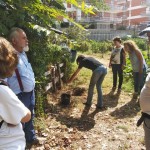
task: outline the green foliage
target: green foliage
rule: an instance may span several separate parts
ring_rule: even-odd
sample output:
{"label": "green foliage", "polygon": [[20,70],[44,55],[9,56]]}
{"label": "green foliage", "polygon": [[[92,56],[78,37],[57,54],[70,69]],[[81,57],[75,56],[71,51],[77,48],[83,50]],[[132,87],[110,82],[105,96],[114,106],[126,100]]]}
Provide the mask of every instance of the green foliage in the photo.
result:
{"label": "green foliage", "polygon": [[90,40],[92,41],[90,41],[91,45],[91,50],[93,53],[97,53],[102,52],[103,53],[107,51],[110,51],[112,48],[112,42],[108,41],[101,41],[99,42]]}
{"label": "green foliage", "polygon": [[128,58],[126,58],[126,66],[124,70],[124,77],[125,77],[127,81],[132,78],[133,78],[132,69],[131,62],[130,64],[130,59]]}
{"label": "green foliage", "polygon": [[83,52],[89,51],[91,48],[91,44],[87,41],[82,41],[84,42],[80,42],[78,47],[77,50]]}
{"label": "green foliage", "polygon": [[46,37],[46,32],[42,31],[38,31],[31,28],[27,29],[26,30],[26,31],[28,38],[30,42],[30,50],[27,54],[30,62],[31,62],[33,69],[35,73],[36,81],[36,97],[37,101],[36,106],[36,114],[40,116],[44,114],[44,105],[46,102],[46,96],[47,95],[41,94],[45,92],[44,90],[47,83],[48,82],[44,74],[47,70],[49,66],[54,65],[57,63],[60,63],[65,62],[66,64],[67,69],[65,73],[65,78],[67,79],[69,75],[71,70],[70,53],[67,51],[61,50],[63,49],[59,46],[52,43],[58,43],[62,40],[57,41],[57,37],[55,40],[52,38],[54,36],[53,32],[47,36]]}
{"label": "green foliage", "polygon": [[15,26],[24,29],[27,34],[29,41],[30,50],[27,54],[34,70],[36,79],[36,97],[37,101],[36,106],[36,113],[41,116],[44,112],[43,108],[43,104],[46,99],[45,95],[41,94],[44,92],[44,87],[47,81],[43,73],[47,70],[48,65],[53,64],[60,62],[65,61],[67,66],[66,74],[66,78],[71,70],[70,55],[67,51],[63,51],[59,45],[60,45],[63,40],[67,41],[67,38],[61,37],[59,40],[56,36],[52,31],[48,37],[46,32],[36,30],[34,27],[36,24],[45,29],[50,29],[51,27],[55,27],[55,21],[61,16],[67,19],[79,27],[83,29],[83,27],[75,22],[73,19],[69,18],[65,11],[64,12],[63,2],[69,2],[79,8],[86,13],[93,13],[93,7],[87,7],[82,1],[82,7],[74,0],[64,1],[66,0],[56,0],[55,2],[52,0],[23,0],[25,1],[17,0],[0,0],[0,21],[1,19],[0,28],[0,35],[6,37],[10,29]]}
{"label": "green foliage", "polygon": [[67,1],[61,0],[57,0],[55,3],[50,0],[42,0],[44,1],[38,0],[27,0],[23,1],[17,0],[1,0],[0,3],[0,14],[4,14],[0,16],[1,23],[0,26],[0,32],[2,36],[8,35],[7,34],[11,27],[15,26],[24,27],[29,27],[37,24],[41,26],[49,29],[50,27],[55,25],[55,21],[61,16],[64,18],[68,19],[69,21],[73,23],[79,27],[83,29],[83,27],[77,23],[66,14],[64,10],[64,7],[59,7],[62,6],[63,6],[63,2],[67,2],[71,3],[77,7],[79,7],[83,12],[88,13],[93,13],[91,14],[95,13],[92,11],[93,7],[87,7],[82,1],[82,8],[76,0],[65,0]]}
{"label": "green foliage", "polygon": [[132,38],[134,37],[130,38],[126,36],[127,37],[123,37],[122,40],[124,41],[128,40],[132,40],[136,43],[140,50],[141,48],[142,52],[143,50],[147,50],[147,48],[146,39],[138,38]]}
{"label": "green foliage", "polygon": [[144,50],[146,50],[147,46],[145,45],[147,45],[145,40],[140,38],[133,38],[134,42],[135,41],[139,48],[140,49],[143,51]]}
{"label": "green foliage", "polygon": [[[91,6],[92,4],[93,8],[94,13],[96,11],[105,10],[109,10],[110,9],[104,1],[105,0],[91,0],[90,3]],[[82,2],[83,4],[83,1],[81,0],[77,0],[78,2]]]}
{"label": "green foliage", "polygon": [[79,41],[80,43],[82,39],[82,41],[85,40],[86,40],[87,31],[85,30],[83,30],[77,27],[78,26],[74,26],[72,27],[71,25],[70,27],[64,30],[67,34],[67,37],[70,39],[72,39],[78,42]]}

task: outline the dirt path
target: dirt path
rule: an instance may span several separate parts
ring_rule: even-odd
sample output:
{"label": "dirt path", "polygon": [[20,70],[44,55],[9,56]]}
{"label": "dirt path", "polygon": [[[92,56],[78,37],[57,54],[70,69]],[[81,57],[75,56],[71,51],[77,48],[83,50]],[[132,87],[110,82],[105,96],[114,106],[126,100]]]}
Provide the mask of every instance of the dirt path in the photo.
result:
{"label": "dirt path", "polygon": [[[105,79],[103,86],[104,104],[108,109],[101,111],[96,109],[95,105],[97,96],[95,92],[91,108],[84,107],[82,103],[86,101],[87,92],[89,79],[90,79],[90,72],[84,77],[87,82],[81,81],[83,78],[77,78],[75,82],[72,83],[72,85],[66,86],[61,92],[56,94],[55,96],[49,95],[48,99],[47,110],[47,118],[44,122],[45,126],[45,131],[39,133],[39,135],[45,137],[45,142],[44,139],[42,145],[33,149],[41,150],[45,149],[52,150],[144,150],[144,144],[143,131],[142,126],[137,129],[136,124],[140,114],[140,110],[138,102],[138,99],[133,99],[131,93],[127,93],[123,91],[119,94],[115,93],[111,93],[112,77],[111,70],[109,70],[108,74]],[[87,90],[80,96],[71,96],[71,105],[68,107],[63,107],[58,104],[60,97],[61,93],[68,91],[72,92],[75,87],[83,87]],[[100,59],[103,63],[108,65],[108,57],[105,57],[105,59]],[[84,69],[82,74],[86,74]]]}

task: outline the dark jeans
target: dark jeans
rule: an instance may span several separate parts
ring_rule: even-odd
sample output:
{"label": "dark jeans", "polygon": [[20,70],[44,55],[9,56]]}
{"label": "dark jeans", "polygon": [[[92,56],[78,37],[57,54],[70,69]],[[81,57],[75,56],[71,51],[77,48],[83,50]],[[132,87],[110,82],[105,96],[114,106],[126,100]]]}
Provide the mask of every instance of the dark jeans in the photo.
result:
{"label": "dark jeans", "polygon": [[123,72],[122,68],[120,64],[112,64],[113,80],[113,87],[116,87],[117,85],[117,74],[119,78],[119,82],[118,89],[121,89],[123,81]]}
{"label": "dark jeans", "polygon": [[26,142],[30,142],[29,143],[33,141],[35,139],[36,139],[35,131],[34,128],[33,124],[34,112],[35,100],[35,96],[34,91],[30,92],[24,92],[17,94],[18,97],[22,102],[31,112],[32,117],[29,122],[25,123],[23,123],[23,127],[25,134]]}
{"label": "dark jeans", "polygon": [[146,69],[144,67],[143,72],[141,75],[139,72],[133,72],[134,86],[134,92],[140,92],[143,87],[144,83],[144,78],[146,77],[144,77],[146,73]]}

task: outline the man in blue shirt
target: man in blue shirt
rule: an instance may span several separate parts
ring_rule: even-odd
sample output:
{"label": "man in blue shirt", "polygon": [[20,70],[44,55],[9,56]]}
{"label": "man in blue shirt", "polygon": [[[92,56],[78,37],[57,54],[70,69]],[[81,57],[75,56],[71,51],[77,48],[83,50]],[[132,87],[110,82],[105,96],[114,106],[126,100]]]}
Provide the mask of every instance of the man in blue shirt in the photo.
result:
{"label": "man in blue shirt", "polygon": [[37,138],[36,137],[34,128],[33,123],[34,112],[35,100],[35,96],[34,92],[35,82],[34,73],[32,69],[31,65],[28,61],[28,59],[25,53],[28,49],[28,41],[27,37],[25,33],[22,29],[18,28],[12,28],[9,35],[9,41],[10,41],[17,52],[19,60],[19,62],[17,68],[15,72],[11,77],[7,79],[9,86],[18,97],[29,110],[31,111],[32,115],[32,119],[28,122],[23,125],[24,130],[26,139],[27,145],[37,144],[38,142]]}

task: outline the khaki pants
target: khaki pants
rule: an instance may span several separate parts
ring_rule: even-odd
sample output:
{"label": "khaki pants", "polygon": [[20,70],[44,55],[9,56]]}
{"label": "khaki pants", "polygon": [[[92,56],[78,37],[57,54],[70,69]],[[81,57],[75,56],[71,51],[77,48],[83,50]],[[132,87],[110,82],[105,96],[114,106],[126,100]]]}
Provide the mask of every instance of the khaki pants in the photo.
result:
{"label": "khaki pants", "polygon": [[145,118],[144,120],[143,129],[144,127],[145,137],[145,142],[146,150],[150,150],[150,119]]}

